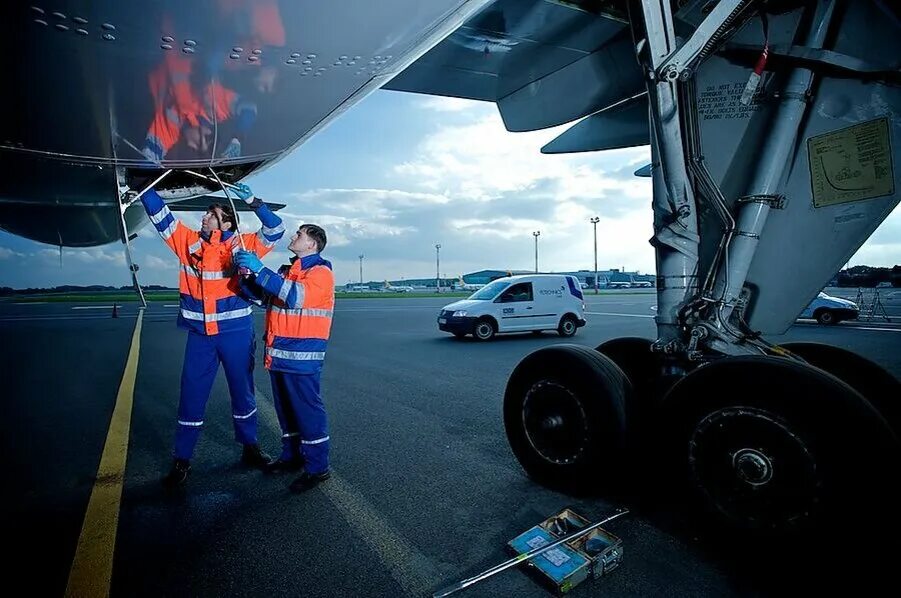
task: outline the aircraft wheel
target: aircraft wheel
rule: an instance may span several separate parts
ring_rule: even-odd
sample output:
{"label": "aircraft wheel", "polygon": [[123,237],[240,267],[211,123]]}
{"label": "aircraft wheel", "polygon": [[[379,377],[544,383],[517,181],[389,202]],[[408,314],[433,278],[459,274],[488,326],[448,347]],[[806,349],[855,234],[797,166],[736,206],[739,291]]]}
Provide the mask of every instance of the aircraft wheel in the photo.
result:
{"label": "aircraft wheel", "polygon": [[[597,347],[596,351],[611,359],[626,375],[633,389],[632,395],[625,405],[629,427],[630,454],[637,460],[646,460],[649,456],[648,449],[652,449],[654,443],[645,438],[648,432],[648,425],[653,419],[660,399],[671,382],[663,378],[663,355],[651,351],[652,340],[636,337],[621,337],[606,341]],[[643,479],[644,466],[636,464],[633,470],[635,481],[641,483],[651,481]]]}
{"label": "aircraft wheel", "polygon": [[649,406],[657,403],[664,390],[662,376],[663,356],[659,353],[650,351],[653,341],[638,337],[621,337],[606,341],[597,346],[596,351],[607,356],[626,374],[632,385],[636,399],[643,406]]}
{"label": "aircraft wheel", "polygon": [[857,391],[876,408],[888,422],[897,436],[901,437],[901,382],[881,366],[855,353],[836,346],[812,342],[791,342],[779,345],[800,357],[810,364],[827,372],[840,379]]}
{"label": "aircraft wheel", "polygon": [[530,477],[547,486],[566,491],[579,492],[601,488],[615,478],[625,450],[626,420],[624,406],[631,392],[631,386],[622,371],[608,358],[590,349],[575,345],[555,345],[534,351],[519,363],[508,380],[504,401],[504,421],[508,440],[515,455]]}
{"label": "aircraft wheel", "polygon": [[[750,356],[724,358],[693,370],[672,387],[662,401],[659,420],[661,472],[672,472],[674,485],[689,508],[716,532],[753,537],[803,537],[852,510],[861,518],[887,510],[899,446],[886,421],[857,391],[828,373],[805,364],[779,357]],[[861,499],[865,497],[867,513],[861,514]]]}

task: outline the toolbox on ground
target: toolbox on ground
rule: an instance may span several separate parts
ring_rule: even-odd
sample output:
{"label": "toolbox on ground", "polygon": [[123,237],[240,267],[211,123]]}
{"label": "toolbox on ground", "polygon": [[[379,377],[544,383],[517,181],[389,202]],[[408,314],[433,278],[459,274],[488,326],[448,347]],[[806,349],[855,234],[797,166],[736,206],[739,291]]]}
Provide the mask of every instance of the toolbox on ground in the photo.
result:
{"label": "toolbox on ground", "polygon": [[[537,574],[538,578],[559,594],[565,594],[588,578],[599,578],[618,567],[623,557],[623,542],[617,537],[599,527],[573,541],[564,543],[533,558],[526,565]],[[590,522],[570,509],[564,509],[508,542],[508,547],[517,555],[552,543],[589,526]]]}

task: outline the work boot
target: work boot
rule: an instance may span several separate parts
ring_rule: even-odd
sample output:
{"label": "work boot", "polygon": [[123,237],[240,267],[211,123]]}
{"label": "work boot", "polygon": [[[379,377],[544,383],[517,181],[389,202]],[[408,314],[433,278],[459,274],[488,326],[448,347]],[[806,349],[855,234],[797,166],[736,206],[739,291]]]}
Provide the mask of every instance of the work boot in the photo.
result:
{"label": "work boot", "polygon": [[258,444],[244,445],[241,458],[241,463],[244,465],[261,469],[265,469],[271,459],[269,455],[268,455],[261,450]]}
{"label": "work boot", "polygon": [[176,488],[185,485],[188,476],[191,469],[189,461],[185,459],[175,459],[172,467],[170,471],[162,480],[162,484],[168,488]]}
{"label": "work boot", "polygon": [[263,469],[264,472],[270,474],[278,474],[288,472],[299,471],[304,465],[304,460],[302,456],[298,456],[290,459],[283,459],[282,457],[269,461]]}
{"label": "work boot", "polygon": [[315,487],[326,480],[330,478],[330,471],[327,471],[319,473],[312,473],[305,471],[291,483],[290,488],[291,492],[298,493],[302,493]]}

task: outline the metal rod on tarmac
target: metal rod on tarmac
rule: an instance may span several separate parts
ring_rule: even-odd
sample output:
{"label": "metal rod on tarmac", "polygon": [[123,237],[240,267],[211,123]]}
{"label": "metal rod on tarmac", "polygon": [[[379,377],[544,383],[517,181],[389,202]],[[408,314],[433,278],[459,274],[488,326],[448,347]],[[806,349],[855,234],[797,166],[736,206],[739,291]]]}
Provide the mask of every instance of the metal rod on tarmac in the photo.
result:
{"label": "metal rod on tarmac", "polygon": [[447,587],[433,594],[433,598],[443,598],[477,583],[511,567],[529,560],[564,543],[572,541],[585,535],[602,525],[629,513],[628,509],[624,509],[608,517],[581,530],[545,546],[538,547],[491,568],[479,574]]}

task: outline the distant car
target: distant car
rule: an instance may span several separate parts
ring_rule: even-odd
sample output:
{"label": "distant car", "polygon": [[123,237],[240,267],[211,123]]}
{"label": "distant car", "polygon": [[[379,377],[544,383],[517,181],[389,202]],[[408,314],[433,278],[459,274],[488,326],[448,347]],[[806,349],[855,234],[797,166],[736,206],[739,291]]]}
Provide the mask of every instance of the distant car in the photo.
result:
{"label": "distant car", "polygon": [[590,287],[588,283],[582,282],[580,284],[581,289],[589,289]]}
{"label": "distant car", "polygon": [[634,288],[650,288],[654,285],[649,281],[637,281],[632,283]]}
{"label": "distant car", "polygon": [[811,318],[824,325],[831,325],[839,323],[840,321],[857,319],[859,315],[860,309],[858,305],[852,301],[828,295],[821,291],[814,300],[800,313],[799,318]]}

